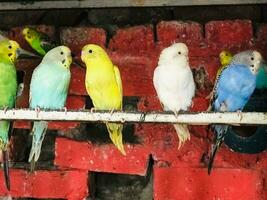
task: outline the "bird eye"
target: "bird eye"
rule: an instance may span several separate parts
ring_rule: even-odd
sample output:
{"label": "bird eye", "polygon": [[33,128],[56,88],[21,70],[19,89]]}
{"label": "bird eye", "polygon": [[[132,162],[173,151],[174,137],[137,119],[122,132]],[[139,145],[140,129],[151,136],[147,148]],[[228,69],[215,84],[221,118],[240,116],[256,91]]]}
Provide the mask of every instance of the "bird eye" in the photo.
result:
{"label": "bird eye", "polygon": [[93,53],[93,52],[90,48],[89,53]]}
{"label": "bird eye", "polygon": [[11,53],[9,53],[8,56],[10,57],[14,54]]}
{"label": "bird eye", "polygon": [[12,49],[12,46],[10,45],[7,47],[10,49]]}
{"label": "bird eye", "polygon": [[65,53],[62,52],[59,54],[63,55]]}
{"label": "bird eye", "polygon": [[181,55],[181,51],[179,51],[178,54]]}
{"label": "bird eye", "polygon": [[254,57],[251,57],[252,62],[254,59]]}

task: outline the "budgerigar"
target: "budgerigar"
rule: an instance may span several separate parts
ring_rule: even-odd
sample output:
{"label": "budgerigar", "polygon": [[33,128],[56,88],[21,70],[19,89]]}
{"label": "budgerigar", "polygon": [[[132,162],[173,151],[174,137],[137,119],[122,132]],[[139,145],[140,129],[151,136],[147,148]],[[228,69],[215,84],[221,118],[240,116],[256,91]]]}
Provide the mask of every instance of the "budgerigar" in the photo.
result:
{"label": "budgerigar", "polygon": [[[25,39],[32,48],[42,56],[43,56],[50,50],[54,48],[60,45],[58,45],[47,35],[46,34],[36,30],[36,29],[29,27],[25,27],[22,32]],[[80,67],[84,67],[79,61],[77,58],[76,60],[74,54],[72,63]]]}
{"label": "budgerigar", "polygon": [[[241,112],[248,101],[254,90],[256,86],[256,77],[261,65],[262,57],[260,53],[256,51],[249,50],[236,54],[229,65],[222,73],[218,80],[217,86],[214,92],[214,101],[212,107],[214,111],[225,112],[232,112],[236,111]],[[215,156],[217,151],[224,139],[228,129],[229,125],[214,125],[215,137],[215,141],[212,147],[208,165],[208,173],[210,174]]]}
{"label": "budgerigar", "polygon": [[[0,42],[0,109],[14,108],[16,99],[17,89],[17,79],[15,63],[18,56],[17,52],[20,47],[18,43],[14,41],[6,39]],[[4,171],[6,187],[10,190],[10,185],[8,165],[8,150],[9,134],[12,124],[8,121],[0,121],[0,149],[2,153],[3,159]]]}
{"label": "budgerigar", "polygon": [[[173,111],[177,115],[180,110],[186,111],[192,103],[192,99],[195,94],[195,85],[193,77],[192,72],[189,65],[188,50],[187,46],[183,43],[175,43],[169,47],[164,49],[161,53],[159,58],[158,65],[154,72],[153,82],[159,99],[165,111]],[[188,128],[186,124],[174,124],[175,129],[179,138],[179,148],[188,140],[190,139],[190,134]]]}
{"label": "budgerigar", "polygon": [[56,47],[56,45],[49,37],[49,36],[41,32],[40,32],[33,28],[27,27],[25,27],[22,32],[23,35],[25,39],[33,49],[37,52],[42,56],[43,56],[50,50]]}
{"label": "budgerigar", "polygon": [[[103,48],[97,45],[93,44],[89,44],[84,46],[82,50],[81,57],[82,61],[86,64],[86,80],[85,82],[87,91],[91,98],[95,109],[100,110],[122,110],[122,105],[123,95],[122,84],[120,74],[118,67],[114,65],[108,55]],[[124,149],[122,138],[123,125],[116,123],[106,123],[107,128],[109,135],[111,139],[114,144],[123,155],[127,155]]]}
{"label": "budgerigar", "polygon": [[230,64],[232,57],[233,57],[231,53],[227,51],[222,51],[219,55],[221,65],[217,72],[213,88],[211,92],[211,93],[205,98],[210,99],[210,105],[207,111],[210,111],[211,109],[211,105],[213,101],[214,97],[214,91],[216,90],[217,84],[218,79],[221,74],[222,71]]}
{"label": "budgerigar", "polygon": [[[32,77],[30,85],[30,108],[38,110],[39,108],[46,109],[60,109],[64,108],[65,103],[67,96],[70,79],[71,75],[70,72],[70,68],[72,61],[71,51],[68,47],[64,46],[59,46],[49,51],[43,58],[41,62],[34,71]],[[40,155],[41,150],[42,142],[44,138],[48,124],[48,122],[42,121],[38,122],[34,122],[32,131],[33,135],[31,151],[29,157],[29,162],[31,162],[31,171],[35,170],[34,169],[35,163],[38,159]]]}

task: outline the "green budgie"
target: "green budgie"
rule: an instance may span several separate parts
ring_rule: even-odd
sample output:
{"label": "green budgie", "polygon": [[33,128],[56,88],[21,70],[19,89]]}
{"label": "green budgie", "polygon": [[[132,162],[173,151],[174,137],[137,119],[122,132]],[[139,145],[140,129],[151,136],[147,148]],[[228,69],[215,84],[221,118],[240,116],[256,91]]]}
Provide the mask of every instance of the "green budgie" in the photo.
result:
{"label": "green budgie", "polygon": [[[0,42],[0,108],[3,109],[14,108],[16,99],[17,91],[17,79],[15,63],[18,55],[17,53],[19,48],[20,48],[18,43],[14,41],[10,40],[4,40]],[[0,121],[0,149],[2,152],[4,169],[5,181],[7,189],[10,190],[9,170],[8,167],[8,145],[10,132],[12,124],[8,121]]]}
{"label": "green budgie", "polygon": [[49,36],[43,33],[38,31],[33,28],[27,27],[25,27],[22,32],[23,36],[30,46],[42,56],[43,56],[50,50],[56,47],[56,45],[49,37]]}
{"label": "green budgie", "polygon": [[[30,87],[30,108],[34,109],[38,112],[39,109],[60,109],[64,108],[67,96],[70,79],[71,75],[70,72],[70,68],[72,61],[71,51],[68,47],[64,46],[59,46],[49,51],[43,58],[41,63],[37,67],[34,71],[32,77]],[[44,138],[48,124],[48,122],[42,121],[36,122],[35,120],[32,131],[33,135],[31,151],[29,157],[29,161],[31,164],[31,171],[34,171],[35,163],[38,159],[40,155],[41,150],[42,142]]]}

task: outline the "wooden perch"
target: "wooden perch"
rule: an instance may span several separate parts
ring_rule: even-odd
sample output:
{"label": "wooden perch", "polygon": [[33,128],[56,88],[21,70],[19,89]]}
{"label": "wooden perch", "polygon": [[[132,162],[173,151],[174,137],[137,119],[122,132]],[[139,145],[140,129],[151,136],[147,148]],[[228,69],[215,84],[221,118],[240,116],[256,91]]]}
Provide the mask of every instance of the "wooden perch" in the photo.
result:
{"label": "wooden perch", "polygon": [[64,110],[56,111],[46,110],[42,110],[37,114],[35,110],[23,109],[11,109],[9,110],[0,110],[0,120],[17,120],[38,121],[42,120],[47,121],[70,121],[93,122],[117,122],[154,123],[183,123],[196,125],[219,124],[247,124],[262,125],[267,124],[267,113],[259,112],[246,112],[242,113],[234,112],[219,113],[209,112],[200,112],[196,113],[188,112],[180,113],[177,118],[173,113],[167,112],[151,112],[147,113],[143,112],[129,112],[115,111],[112,113],[109,111],[99,111],[91,112],[87,110],[77,111],[69,111],[65,112]]}

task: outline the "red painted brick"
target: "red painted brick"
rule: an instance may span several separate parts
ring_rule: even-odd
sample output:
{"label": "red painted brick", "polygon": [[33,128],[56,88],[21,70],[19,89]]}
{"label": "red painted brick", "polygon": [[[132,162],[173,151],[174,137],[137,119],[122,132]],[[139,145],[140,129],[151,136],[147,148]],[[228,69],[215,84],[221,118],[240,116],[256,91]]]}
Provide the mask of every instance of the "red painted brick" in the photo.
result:
{"label": "red painted brick", "polygon": [[88,95],[85,86],[85,73],[86,73],[85,69],[81,69],[80,67],[72,67],[71,70],[71,79],[70,84],[69,93],[73,95]]}
{"label": "red painted brick", "polygon": [[246,200],[259,200],[261,196],[260,191],[261,193],[263,182],[260,171],[252,170],[228,169],[215,169],[212,174],[208,177],[206,169],[196,168],[162,168],[155,166],[154,169],[154,199],[157,200],[204,200],[220,200],[218,199],[227,200],[239,199]]}
{"label": "red painted brick", "polygon": [[116,33],[112,38],[110,41],[109,46],[110,49],[116,51],[121,51],[129,53],[142,53],[146,51],[153,50],[154,46],[154,38],[153,27],[150,25],[146,26],[138,26],[127,28],[122,29],[118,29]]}
{"label": "red painted brick", "polygon": [[[216,155],[214,162],[214,168],[240,168],[251,169],[264,168],[266,167],[266,163],[262,160],[267,156],[264,156],[260,159],[258,154],[243,154],[236,152],[231,151],[225,144],[222,144],[219,150]],[[211,142],[209,145],[209,150],[211,147]],[[206,165],[207,167],[207,162]]]}
{"label": "red painted brick", "polygon": [[[11,186],[11,190],[10,195],[13,197],[21,197],[44,198],[54,198],[52,199],[61,198],[75,200],[80,200],[86,198],[88,195],[88,188],[87,184],[88,172],[86,171],[38,171],[31,173],[21,170],[11,169],[10,172]],[[0,184],[0,196],[8,195],[9,193],[7,192],[4,184]],[[3,180],[3,174],[1,171],[0,176],[0,180]]]}
{"label": "red painted brick", "polygon": [[[83,97],[75,96],[68,96],[66,103],[66,105],[67,109],[71,110],[80,109],[84,109],[85,107],[85,100]],[[60,130],[65,130],[73,128],[76,128],[81,123],[77,122],[50,122],[49,125],[49,129]],[[31,128],[30,127],[30,122],[26,121],[18,121],[14,123],[14,128],[27,129]]]}
{"label": "red painted brick", "polygon": [[137,145],[133,145],[125,144],[125,148],[127,155],[123,156],[112,144],[106,145],[97,145],[89,143],[82,142],[78,142],[66,139],[60,138],[56,139],[55,165],[65,168],[72,168],[85,169],[91,171],[107,172],[128,174],[132,174],[145,175],[147,170],[148,164],[149,154],[147,146]]}
{"label": "red painted brick", "polygon": [[175,42],[183,42],[190,46],[193,45],[199,45],[203,40],[203,32],[202,25],[198,23],[194,22],[171,21],[170,21],[163,21],[158,24],[157,25],[157,35],[160,46],[161,45],[164,47],[168,46]]}
{"label": "red painted brick", "polygon": [[[189,129],[191,134],[190,140],[185,143],[179,150],[178,145],[179,140],[176,132],[172,124],[166,125],[159,125],[152,127],[151,126],[152,130],[145,130],[147,135],[150,139],[150,143],[152,152],[153,159],[157,161],[162,161],[167,163],[172,166],[195,167],[203,167],[205,163],[202,163],[202,159],[203,155],[207,150],[208,146],[208,142],[207,139],[201,137],[205,134],[205,129],[201,128],[196,129],[195,126],[193,130],[189,125]],[[201,129],[201,133],[199,132],[196,133],[192,132],[198,130]]]}
{"label": "red painted brick", "polygon": [[266,38],[267,32],[267,24],[262,24],[259,28],[257,32],[257,34],[256,45],[258,49],[262,54],[265,57],[263,58],[267,58],[267,36]]}
{"label": "red painted brick", "polygon": [[61,39],[62,43],[71,48],[71,49],[75,55],[79,58],[83,46],[90,43],[97,44],[103,47],[105,47],[106,39],[106,34],[105,30],[100,28],[86,27],[66,27],[61,29]]}
{"label": "red painted brick", "polygon": [[253,44],[250,44],[253,38],[253,29],[252,24],[250,20],[234,20],[230,21],[225,20],[227,21],[212,21],[208,23],[205,25],[206,39],[209,45],[213,46],[212,45],[225,47],[240,46],[244,45],[248,47]]}

